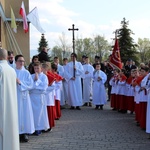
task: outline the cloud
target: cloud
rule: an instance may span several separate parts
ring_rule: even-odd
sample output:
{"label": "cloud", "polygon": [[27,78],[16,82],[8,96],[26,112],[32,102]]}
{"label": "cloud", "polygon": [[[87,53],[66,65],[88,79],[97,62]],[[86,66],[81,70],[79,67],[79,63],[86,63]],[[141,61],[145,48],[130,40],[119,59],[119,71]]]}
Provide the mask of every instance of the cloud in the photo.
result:
{"label": "cloud", "polygon": [[[72,17],[78,16],[78,14],[68,9],[65,8],[60,4],[64,1],[62,0],[45,0],[41,2],[36,0],[31,0],[33,1],[28,1],[30,2],[29,7],[30,5],[30,11],[35,7],[37,7],[41,24],[43,28],[46,32],[45,35],[47,38],[49,45],[53,47],[55,43],[54,41],[58,40],[59,37],[63,31],[68,31],[68,28],[70,24],[71,26],[73,21]],[[31,32],[30,41],[31,45],[30,48],[33,49],[37,48],[40,40],[41,35],[31,24],[30,28]],[[36,41],[37,39],[37,43]]]}
{"label": "cloud", "polygon": [[[61,33],[64,32],[67,38],[72,45],[72,33],[68,31],[68,28],[72,28],[72,24],[75,24],[75,28],[79,28],[79,31],[75,32],[75,36],[78,36],[83,38],[86,37],[93,37],[93,35],[99,35],[103,36],[111,43],[113,37],[114,39],[115,35],[113,32],[121,27],[121,23],[122,17],[120,21],[118,17],[116,18],[118,19],[112,17],[107,19],[105,16],[105,21],[101,19],[101,23],[97,22],[89,22],[91,21],[89,17],[87,21],[85,21],[83,17],[84,15],[88,15],[84,11],[83,7],[83,11],[80,13],[84,13],[83,12],[86,14],[79,14],[78,12],[74,12],[74,11],[68,8],[65,8],[63,5],[64,0],[44,0],[44,2],[40,0],[31,0],[29,1],[30,5],[30,9],[31,11],[34,7],[38,7],[39,16],[43,29],[46,31],[45,36],[50,48],[51,48],[56,45],[57,41],[59,41],[59,37],[63,34]],[[133,18],[129,20],[129,28],[136,34],[131,36],[137,41],[137,38],[140,37],[140,38],[149,37],[150,33],[150,20],[146,18],[142,17],[142,19],[134,18],[136,19]],[[31,45],[30,48],[33,49],[37,49],[41,36],[41,35],[31,24],[30,26],[31,31],[30,40]],[[91,16],[93,15],[90,12]],[[96,21],[99,19],[95,19]]]}

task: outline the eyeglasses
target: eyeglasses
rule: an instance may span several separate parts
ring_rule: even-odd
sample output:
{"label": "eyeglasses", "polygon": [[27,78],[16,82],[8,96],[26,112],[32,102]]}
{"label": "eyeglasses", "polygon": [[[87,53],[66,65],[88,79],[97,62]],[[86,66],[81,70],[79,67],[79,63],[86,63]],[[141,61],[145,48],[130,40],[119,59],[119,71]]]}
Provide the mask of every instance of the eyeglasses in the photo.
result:
{"label": "eyeglasses", "polygon": [[23,60],[17,60],[17,62],[26,62]]}

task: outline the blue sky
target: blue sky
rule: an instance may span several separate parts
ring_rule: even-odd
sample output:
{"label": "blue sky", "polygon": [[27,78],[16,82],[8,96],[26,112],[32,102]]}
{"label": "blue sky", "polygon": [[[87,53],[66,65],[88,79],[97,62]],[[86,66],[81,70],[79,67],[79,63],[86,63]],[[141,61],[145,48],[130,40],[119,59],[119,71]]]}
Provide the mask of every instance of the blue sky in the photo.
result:
{"label": "blue sky", "polygon": [[[42,27],[43,27],[45,31],[45,36],[48,42],[50,48],[59,43],[59,38],[62,34],[64,32],[69,43],[73,42],[72,41],[72,33],[68,31],[68,28],[72,27],[72,23],[76,25],[74,26],[80,29],[76,32],[75,35],[82,38],[87,37],[92,37],[95,35],[99,35],[104,36],[111,43],[112,39],[114,36],[113,31],[120,28],[120,24],[124,17],[129,21],[129,27],[135,34],[133,37],[136,43],[138,38],[150,38],[150,0],[29,0],[30,10],[37,6]],[[30,50],[36,50],[41,37],[41,33],[40,33],[30,24]]]}

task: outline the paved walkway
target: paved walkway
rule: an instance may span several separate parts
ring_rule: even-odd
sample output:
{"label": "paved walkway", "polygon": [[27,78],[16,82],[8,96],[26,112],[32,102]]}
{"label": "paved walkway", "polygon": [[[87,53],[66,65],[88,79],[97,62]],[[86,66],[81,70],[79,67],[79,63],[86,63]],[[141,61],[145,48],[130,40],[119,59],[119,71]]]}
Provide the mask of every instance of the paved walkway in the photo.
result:
{"label": "paved walkway", "polygon": [[60,120],[56,121],[56,125],[50,133],[44,133],[39,136],[30,136],[30,141],[27,143],[21,143],[21,150],[150,150],[150,140],[146,138],[149,136],[144,131],[137,127],[134,119],[134,115],[128,114],[122,114],[111,110],[108,103],[104,108],[104,110],[96,110],[90,107],[82,107],[82,110],[74,110],[66,109],[62,110],[62,116]]}

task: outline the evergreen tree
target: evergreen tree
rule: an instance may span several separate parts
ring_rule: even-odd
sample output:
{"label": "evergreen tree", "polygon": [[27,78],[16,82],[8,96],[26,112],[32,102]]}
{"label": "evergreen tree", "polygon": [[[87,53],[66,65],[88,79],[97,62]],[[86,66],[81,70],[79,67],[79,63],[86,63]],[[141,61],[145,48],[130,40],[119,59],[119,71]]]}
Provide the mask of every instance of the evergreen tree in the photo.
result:
{"label": "evergreen tree", "polygon": [[137,63],[138,62],[137,53],[138,53],[136,49],[137,45],[138,44],[135,44],[132,37],[130,36],[134,33],[128,28],[129,22],[130,21],[126,21],[126,20],[124,17],[122,22],[121,20],[121,27],[118,31],[118,35],[117,36],[119,41],[120,53],[122,62],[124,62],[124,63],[130,58]]}
{"label": "evergreen tree", "polygon": [[41,52],[43,47],[47,47],[46,48],[48,47],[48,43],[45,38],[44,34],[41,35],[41,41],[40,39],[38,51],[40,53]]}

